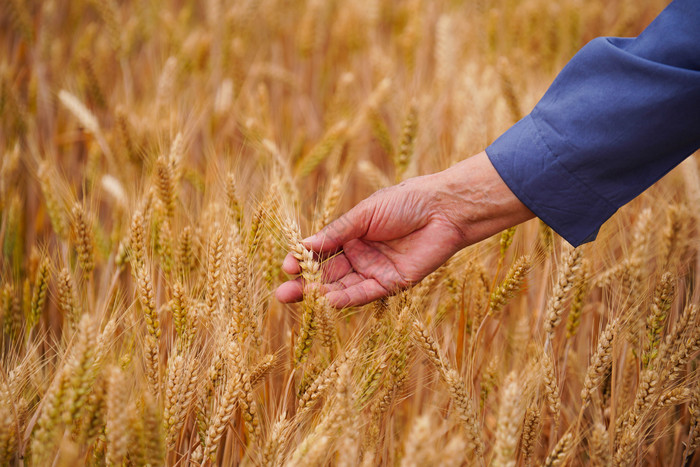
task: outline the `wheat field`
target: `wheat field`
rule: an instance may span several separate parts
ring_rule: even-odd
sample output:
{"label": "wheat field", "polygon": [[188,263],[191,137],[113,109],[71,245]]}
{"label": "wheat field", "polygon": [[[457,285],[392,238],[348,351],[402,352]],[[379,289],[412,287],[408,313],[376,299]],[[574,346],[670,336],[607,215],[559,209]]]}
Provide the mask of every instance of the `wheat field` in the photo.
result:
{"label": "wheat field", "polygon": [[697,290],[700,177],[694,156],[607,221],[596,241],[574,250],[538,219],[466,248],[413,288],[363,307],[335,311],[314,288],[300,304],[281,305],[273,292],[286,278],[280,264],[289,250],[299,259],[305,280],[320,283],[322,264],[299,242],[376,190],[413,176],[437,171],[478,152],[529,111],[564,64],[589,40],[600,35],[637,35],[666,5],[666,1],[496,0],[206,0],[4,0],[0,6],[0,340],[0,465],[307,465],[370,466],[691,465],[700,436],[700,389],[696,372],[700,335]]}

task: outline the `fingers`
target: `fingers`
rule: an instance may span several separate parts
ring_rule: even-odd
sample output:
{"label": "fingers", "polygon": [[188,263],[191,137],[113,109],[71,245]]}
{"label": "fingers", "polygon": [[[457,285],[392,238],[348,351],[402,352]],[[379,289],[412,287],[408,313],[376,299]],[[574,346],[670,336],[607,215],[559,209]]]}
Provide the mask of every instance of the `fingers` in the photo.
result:
{"label": "fingers", "polygon": [[385,296],[390,295],[388,291],[374,279],[367,279],[347,288],[326,293],[325,297],[332,306],[336,308],[343,308],[363,305]]}
{"label": "fingers", "polygon": [[361,237],[366,234],[371,216],[371,206],[366,199],[345,214],[325,227],[319,232],[303,241],[306,246],[317,253],[333,253],[341,250],[344,244],[353,239]]}
{"label": "fingers", "polygon": [[[337,219],[317,233],[303,240],[304,245],[322,257],[335,253],[342,250],[344,244],[351,240],[362,236],[366,233],[368,226],[366,210],[363,206],[364,203],[360,203],[344,215]],[[292,275],[299,274],[301,271],[298,261],[290,252],[285,258],[283,262],[282,269],[285,273]]]}
{"label": "fingers", "polygon": [[[343,253],[331,258],[322,265],[322,276],[324,285],[343,284],[346,286],[350,285],[343,281],[352,275],[357,276],[354,272],[351,265]],[[304,281],[300,276],[295,279],[288,281],[280,285],[275,293],[278,300],[284,303],[289,303],[299,301],[303,298]],[[283,263],[282,269],[287,273],[291,275],[295,275],[301,272],[298,262],[292,254],[288,254]]]}
{"label": "fingers", "polygon": [[[327,284],[323,287],[326,292],[325,296],[331,306],[338,308],[343,308],[364,305],[389,294],[389,292],[374,279],[364,279],[360,276],[353,273],[334,283]],[[303,283],[300,277],[297,279],[283,283],[277,289],[275,293],[277,299],[283,303],[291,303],[301,301],[303,297]]]}
{"label": "fingers", "polygon": [[276,298],[283,303],[289,303],[296,302],[300,301],[303,297],[303,282],[300,277],[293,280],[285,282],[278,287],[275,293]]}
{"label": "fingers", "polygon": [[282,266],[282,270],[286,273],[290,275],[295,275],[301,272],[300,266],[298,260],[291,254],[293,253],[288,253],[283,262]]}

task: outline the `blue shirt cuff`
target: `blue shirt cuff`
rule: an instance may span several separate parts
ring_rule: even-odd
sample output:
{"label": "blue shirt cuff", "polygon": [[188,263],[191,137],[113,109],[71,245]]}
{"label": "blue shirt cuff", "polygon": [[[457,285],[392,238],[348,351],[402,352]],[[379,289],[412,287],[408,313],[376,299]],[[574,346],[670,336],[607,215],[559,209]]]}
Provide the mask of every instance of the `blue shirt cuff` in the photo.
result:
{"label": "blue shirt cuff", "polygon": [[567,241],[574,246],[594,240],[602,223],[599,219],[607,219],[618,209],[597,193],[564,167],[542,138],[531,113],[514,125],[486,149],[489,159],[505,183],[520,201],[524,204],[537,216]]}

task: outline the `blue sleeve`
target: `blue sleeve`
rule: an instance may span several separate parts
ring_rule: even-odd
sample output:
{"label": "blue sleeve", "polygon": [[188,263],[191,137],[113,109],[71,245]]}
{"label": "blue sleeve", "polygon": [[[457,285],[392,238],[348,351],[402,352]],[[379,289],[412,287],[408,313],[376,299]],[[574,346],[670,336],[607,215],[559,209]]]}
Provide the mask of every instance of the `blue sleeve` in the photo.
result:
{"label": "blue sleeve", "polygon": [[594,239],[600,226],[620,207],[633,199],[700,147],[700,0],[675,0],[636,38],[597,38],[582,48],[564,68],[532,112],[512,127],[486,149],[491,162],[514,194],[531,210],[571,244],[577,245]]}

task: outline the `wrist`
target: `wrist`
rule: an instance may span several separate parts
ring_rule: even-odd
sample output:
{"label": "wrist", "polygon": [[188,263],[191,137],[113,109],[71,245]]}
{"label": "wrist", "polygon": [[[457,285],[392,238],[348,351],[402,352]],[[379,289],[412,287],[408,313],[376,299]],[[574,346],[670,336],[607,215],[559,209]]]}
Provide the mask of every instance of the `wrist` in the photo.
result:
{"label": "wrist", "polygon": [[507,228],[525,221],[535,216],[515,195],[503,181],[484,151],[434,175],[434,181],[438,195],[436,198],[437,208],[460,232],[466,246],[482,240]]}

